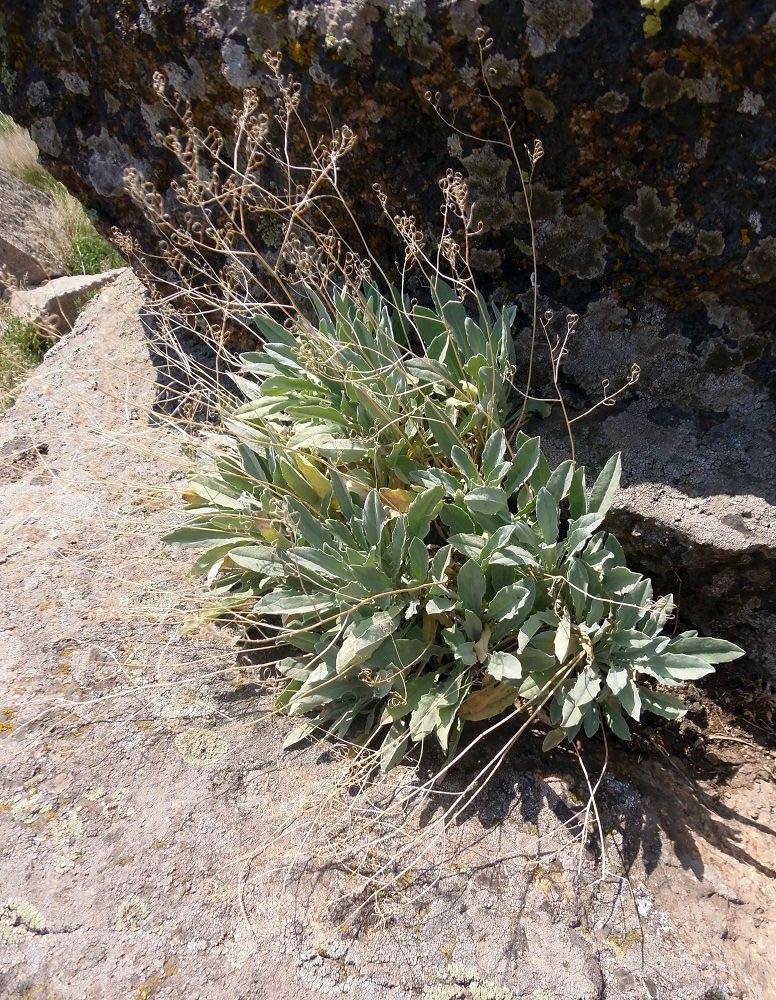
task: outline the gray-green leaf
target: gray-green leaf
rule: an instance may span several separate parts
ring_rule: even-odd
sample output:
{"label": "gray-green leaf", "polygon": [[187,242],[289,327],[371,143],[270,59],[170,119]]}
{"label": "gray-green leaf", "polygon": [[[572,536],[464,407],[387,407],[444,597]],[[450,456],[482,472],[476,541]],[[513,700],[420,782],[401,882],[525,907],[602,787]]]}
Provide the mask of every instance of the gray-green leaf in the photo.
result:
{"label": "gray-green leaf", "polygon": [[486,666],[487,672],[498,681],[516,681],[522,679],[522,666],[519,659],[515,656],[507,652],[496,651],[490,654]]}
{"label": "gray-green leaf", "polygon": [[349,625],[342,643],[337,654],[336,665],[337,673],[342,673],[352,666],[365,662],[371,653],[390,635],[395,631],[400,615],[395,609],[391,611],[379,612],[372,616],[355,621]]}
{"label": "gray-green leaf", "polygon": [[588,500],[588,512],[604,515],[610,507],[616,493],[619,488],[622,468],[621,461],[621,454],[617,453],[609,459],[597,479],[590,492]]}
{"label": "gray-green leaf", "polygon": [[485,577],[478,563],[473,559],[469,559],[460,569],[458,573],[457,586],[460,601],[464,609],[480,615],[482,610],[482,604],[486,587]]}
{"label": "gray-green leaf", "polygon": [[538,524],[544,541],[548,543],[554,543],[557,539],[559,510],[556,498],[543,486],[538,492],[536,500],[536,512]]}

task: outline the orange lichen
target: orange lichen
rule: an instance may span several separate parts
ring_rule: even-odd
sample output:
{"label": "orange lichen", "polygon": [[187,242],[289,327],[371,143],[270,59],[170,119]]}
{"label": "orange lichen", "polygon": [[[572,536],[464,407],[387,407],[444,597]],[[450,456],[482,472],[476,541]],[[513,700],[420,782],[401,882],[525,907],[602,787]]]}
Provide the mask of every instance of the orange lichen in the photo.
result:
{"label": "orange lichen", "polygon": [[283,0],[254,0],[254,12],[262,14],[271,14],[279,8],[283,6]]}
{"label": "orange lichen", "polygon": [[287,50],[290,57],[296,64],[303,65],[309,65],[315,46],[315,38],[311,35],[308,39],[303,42],[297,39],[293,39],[288,43]]}

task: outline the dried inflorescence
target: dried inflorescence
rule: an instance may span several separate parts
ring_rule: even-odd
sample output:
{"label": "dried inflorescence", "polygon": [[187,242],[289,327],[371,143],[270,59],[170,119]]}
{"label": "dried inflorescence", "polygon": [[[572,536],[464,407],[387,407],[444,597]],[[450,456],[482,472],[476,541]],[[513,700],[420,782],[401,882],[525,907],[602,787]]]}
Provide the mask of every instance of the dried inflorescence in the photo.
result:
{"label": "dried inflorescence", "polygon": [[299,115],[301,87],[280,71],[281,59],[278,53],[264,54],[274,98],[265,102],[254,89],[244,90],[242,106],[232,113],[233,132],[228,137],[214,127],[200,128],[190,103],[170,91],[163,74],[155,74],[154,87],[173,124],[158,139],[177,162],[180,171],[165,197],[135,170],[126,171],[126,189],[153,225],[157,237],[155,249],[141,249],[132,238],[116,234],[117,242],[148,279],[159,313],[227,354],[231,344],[243,344],[256,334],[252,319],[259,306],[273,305],[283,317],[299,307],[299,286],[312,286],[325,295],[332,281],[347,285],[361,283],[371,268],[367,252],[348,246],[329,218],[332,202],[343,203],[338,188],[340,165],[357,140],[354,131],[346,125],[333,129],[328,136],[312,139]]}
{"label": "dried inflorescence", "polygon": [[[333,128],[324,136],[312,136],[301,114],[301,87],[281,71],[281,55],[269,52],[264,55],[274,99],[263,99],[255,89],[244,90],[242,104],[232,115],[233,132],[227,136],[214,127],[201,127],[190,103],[171,91],[162,73],[154,76],[154,88],[172,123],[158,140],[177,162],[180,171],[164,196],[133,168],[126,172],[126,189],[156,230],[156,247],[143,249],[129,236],[114,234],[117,242],[147,280],[160,312],[227,354],[231,345],[244,345],[255,333],[252,318],[258,308],[270,304],[284,319],[303,307],[300,287],[311,287],[329,303],[333,284],[355,290],[376,273],[388,279],[346,201],[340,185],[341,166],[359,138],[346,123]],[[475,221],[464,176],[449,170],[439,182],[442,196],[440,228],[436,233],[409,214],[390,209],[387,195],[376,185],[376,201],[405,250],[391,277],[403,287],[409,273],[417,270],[426,286],[439,276],[465,295],[477,294],[469,259],[471,241],[483,228]]]}
{"label": "dried inflorescence", "polygon": [[[232,116],[232,133],[228,136],[213,127],[200,127],[191,104],[171,91],[161,73],[154,76],[154,87],[172,122],[159,141],[178,163],[179,173],[164,196],[135,170],[126,172],[127,190],[151,222],[157,234],[156,248],[142,250],[131,237],[116,234],[116,241],[148,281],[167,340],[189,331],[215,349],[217,366],[235,367],[234,351],[251,344],[256,336],[255,315],[265,311],[284,324],[309,311],[309,289],[331,307],[334,288],[359,295],[365,281],[377,281],[384,289],[394,285],[399,295],[425,294],[441,279],[475,312],[481,299],[471,260],[473,244],[484,233],[464,175],[449,168],[439,180],[441,198],[437,225],[393,206],[377,180],[373,185],[377,206],[404,252],[387,272],[384,250],[378,259],[371,235],[350,208],[340,182],[344,164],[359,137],[347,124],[332,127],[325,135],[315,135],[304,118],[300,84],[282,72],[279,53],[265,53],[271,99],[249,88]],[[504,138],[479,140],[507,150],[524,196],[532,256],[532,331],[526,372],[515,374],[514,388],[522,400],[517,426],[550,403],[561,404],[573,452],[572,420],[566,413],[558,380],[571,329],[557,345],[540,313],[537,249],[532,212],[533,177],[544,151],[540,138],[519,146],[488,79],[486,54],[492,41],[482,32],[478,39],[485,96],[496,106],[504,125]],[[606,381],[603,396],[593,407],[610,404],[638,380],[639,368],[634,365],[622,385],[614,391]],[[542,332],[548,344],[548,371],[537,378],[533,356]],[[439,93],[426,95],[439,116],[463,138],[476,139],[445,118]],[[554,397],[536,401],[535,381],[554,386]]]}

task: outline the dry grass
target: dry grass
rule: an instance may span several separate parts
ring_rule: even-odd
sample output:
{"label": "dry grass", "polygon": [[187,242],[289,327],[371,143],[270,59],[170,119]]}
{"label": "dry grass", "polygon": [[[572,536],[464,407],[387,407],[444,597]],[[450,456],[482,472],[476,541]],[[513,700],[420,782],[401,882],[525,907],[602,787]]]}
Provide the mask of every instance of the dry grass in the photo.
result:
{"label": "dry grass", "polygon": [[0,167],[32,186],[48,194],[53,201],[52,212],[37,221],[46,237],[45,242],[63,263],[65,271],[70,274],[92,274],[126,265],[124,259],[94,228],[82,205],[38,163],[38,149],[26,129],[16,125],[10,117],[0,112]]}
{"label": "dry grass", "polygon": [[0,113],[0,167],[13,174],[23,179],[32,172],[42,170],[38,163],[38,150],[27,130],[16,125],[7,115]]}

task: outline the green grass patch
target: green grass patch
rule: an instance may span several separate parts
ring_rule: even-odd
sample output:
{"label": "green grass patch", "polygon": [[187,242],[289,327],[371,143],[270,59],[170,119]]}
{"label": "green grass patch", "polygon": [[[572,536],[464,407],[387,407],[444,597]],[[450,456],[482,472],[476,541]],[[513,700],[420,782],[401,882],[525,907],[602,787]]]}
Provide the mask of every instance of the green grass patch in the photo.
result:
{"label": "green grass patch", "polygon": [[69,274],[98,274],[105,271],[126,266],[126,261],[116,249],[98,233],[84,215],[84,223],[79,232],[73,235],[64,258],[65,267]]}
{"label": "green grass patch", "polygon": [[41,362],[50,342],[43,337],[35,324],[24,322],[13,316],[6,319],[0,319],[0,413],[6,411],[14,402],[16,390],[33,369]]}
{"label": "green grass patch", "polygon": [[20,179],[30,186],[35,188],[54,198],[61,198],[66,191],[63,187],[45,168],[38,164],[34,164],[26,167],[19,172]]}

